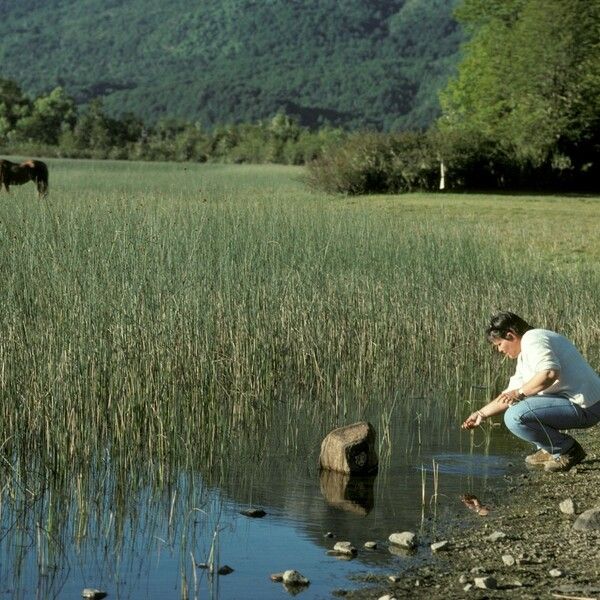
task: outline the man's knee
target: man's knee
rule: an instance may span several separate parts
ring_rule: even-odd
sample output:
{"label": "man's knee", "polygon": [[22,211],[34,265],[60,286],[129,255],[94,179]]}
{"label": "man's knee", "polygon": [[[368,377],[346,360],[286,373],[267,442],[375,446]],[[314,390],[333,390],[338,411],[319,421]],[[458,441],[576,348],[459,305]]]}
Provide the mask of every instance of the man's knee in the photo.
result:
{"label": "man's knee", "polygon": [[507,428],[512,431],[515,429],[518,429],[523,426],[523,422],[522,418],[524,405],[522,403],[511,405],[505,412],[504,415],[504,421]]}

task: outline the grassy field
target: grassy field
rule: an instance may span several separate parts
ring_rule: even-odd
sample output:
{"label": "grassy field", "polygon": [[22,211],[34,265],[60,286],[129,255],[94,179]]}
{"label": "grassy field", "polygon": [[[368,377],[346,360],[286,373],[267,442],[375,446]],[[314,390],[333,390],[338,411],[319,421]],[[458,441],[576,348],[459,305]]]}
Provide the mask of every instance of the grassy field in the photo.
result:
{"label": "grassy field", "polygon": [[456,195],[419,195],[353,198],[323,196],[307,191],[299,168],[270,166],[232,166],[70,161],[50,161],[50,198],[39,202],[30,183],[0,198],[0,268],[3,276],[0,351],[0,418],[5,452],[18,457],[37,455],[42,463],[65,464],[87,460],[108,448],[126,464],[134,464],[142,454],[162,465],[191,462],[211,465],[243,437],[261,438],[271,427],[275,412],[284,412],[283,433],[293,439],[299,414],[320,432],[349,420],[373,415],[384,423],[393,410],[408,410],[411,398],[429,398],[424,408],[442,418],[464,414],[474,385],[496,387],[511,367],[501,367],[481,336],[488,316],[497,309],[510,309],[541,326],[553,327],[571,336],[596,367],[600,368],[600,244],[597,233],[600,199],[587,197]]}

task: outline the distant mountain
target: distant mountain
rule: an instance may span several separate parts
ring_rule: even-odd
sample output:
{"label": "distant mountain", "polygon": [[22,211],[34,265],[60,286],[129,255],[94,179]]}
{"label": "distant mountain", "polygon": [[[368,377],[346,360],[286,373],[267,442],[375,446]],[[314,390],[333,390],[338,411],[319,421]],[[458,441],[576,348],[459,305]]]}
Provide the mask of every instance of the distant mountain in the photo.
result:
{"label": "distant mountain", "polygon": [[101,96],[107,109],[117,115],[130,111],[147,120],[171,117],[200,122],[206,127],[224,123],[253,121],[271,116],[281,109],[300,118],[303,125],[335,124],[350,128],[374,127],[385,130],[425,127],[439,114],[437,94],[457,65],[462,33],[451,14],[458,0],[238,0],[44,0],[21,0],[3,3],[0,25],[0,77],[17,80],[27,93],[44,93],[60,84],[82,104]]}

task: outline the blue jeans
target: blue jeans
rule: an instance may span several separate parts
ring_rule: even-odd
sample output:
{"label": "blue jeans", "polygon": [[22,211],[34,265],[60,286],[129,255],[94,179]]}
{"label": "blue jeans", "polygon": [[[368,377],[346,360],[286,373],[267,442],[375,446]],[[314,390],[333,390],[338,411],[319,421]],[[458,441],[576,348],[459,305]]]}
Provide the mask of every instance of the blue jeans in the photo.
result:
{"label": "blue jeans", "polygon": [[512,433],[523,440],[533,443],[540,449],[545,450],[556,457],[568,451],[576,441],[569,435],[559,430],[588,428],[600,422],[600,401],[588,408],[583,408],[573,403],[568,398],[552,396],[532,396],[509,407],[504,415],[505,424]]}

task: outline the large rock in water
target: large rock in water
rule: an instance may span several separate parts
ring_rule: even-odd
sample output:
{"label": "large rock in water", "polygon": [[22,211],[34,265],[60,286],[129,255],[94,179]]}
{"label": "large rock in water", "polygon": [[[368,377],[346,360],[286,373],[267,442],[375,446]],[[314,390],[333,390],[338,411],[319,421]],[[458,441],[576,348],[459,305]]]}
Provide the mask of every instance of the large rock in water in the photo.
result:
{"label": "large rock in water", "polygon": [[355,475],[362,475],[375,473],[378,468],[378,459],[375,447],[376,432],[371,424],[367,422],[361,422],[333,430],[326,436],[321,445],[320,462],[320,468]]}

